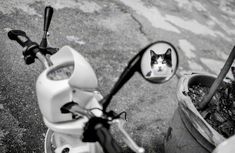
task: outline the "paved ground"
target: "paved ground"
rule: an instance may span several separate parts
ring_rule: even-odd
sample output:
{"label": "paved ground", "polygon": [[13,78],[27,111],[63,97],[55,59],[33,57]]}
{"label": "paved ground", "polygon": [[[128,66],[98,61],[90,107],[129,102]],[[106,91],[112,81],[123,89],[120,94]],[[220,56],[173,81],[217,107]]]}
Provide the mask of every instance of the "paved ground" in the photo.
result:
{"label": "paved ground", "polygon": [[[39,42],[42,36],[43,14],[45,5],[51,5],[56,9],[53,18],[50,29],[50,44],[59,47],[65,45],[69,45],[77,50],[85,56],[94,68],[98,77],[100,89],[104,95],[108,93],[126,64],[141,48],[154,41],[161,40],[165,40],[174,44],[178,50],[180,58],[180,67],[184,70],[191,70],[204,71],[217,74],[222,66],[234,44],[235,36],[235,3],[231,0],[224,1],[216,0],[205,1],[187,0],[167,0],[163,1],[143,0],[128,1],[126,0],[101,0],[97,1],[85,0],[69,0],[65,1],[61,0],[53,0],[49,2],[42,0],[16,0],[6,1],[0,0],[0,77],[0,148],[1,152],[43,152],[43,141],[45,134],[46,128],[43,124],[36,100],[35,89],[34,83],[41,70],[39,62],[29,66],[26,66],[21,58],[21,48],[16,43],[9,41],[6,34],[9,28],[24,30],[32,40]],[[138,143],[146,148],[146,152],[151,153],[162,153],[163,149],[162,142],[168,126],[168,122],[177,106],[176,95],[175,97],[177,81],[176,77],[164,84],[158,85],[149,83],[143,80],[140,75],[136,74],[116,96],[110,108],[114,109],[119,112],[123,111],[127,111],[128,115],[128,124],[126,128],[129,133]]]}

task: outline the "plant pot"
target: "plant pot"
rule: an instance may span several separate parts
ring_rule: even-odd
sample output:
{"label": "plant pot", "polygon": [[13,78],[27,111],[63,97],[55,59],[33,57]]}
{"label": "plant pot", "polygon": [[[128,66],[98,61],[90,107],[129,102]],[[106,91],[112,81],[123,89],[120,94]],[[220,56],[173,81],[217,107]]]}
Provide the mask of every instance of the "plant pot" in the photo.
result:
{"label": "plant pot", "polygon": [[189,90],[189,88],[195,85],[201,84],[203,86],[210,87],[216,78],[216,76],[211,74],[203,73],[192,73],[192,72],[182,76],[178,84],[177,98],[178,100],[178,107],[174,114],[173,118],[170,122],[170,126],[165,140],[165,153],[211,153],[215,147],[226,139],[208,124],[200,114],[195,107],[190,98],[187,94]]}

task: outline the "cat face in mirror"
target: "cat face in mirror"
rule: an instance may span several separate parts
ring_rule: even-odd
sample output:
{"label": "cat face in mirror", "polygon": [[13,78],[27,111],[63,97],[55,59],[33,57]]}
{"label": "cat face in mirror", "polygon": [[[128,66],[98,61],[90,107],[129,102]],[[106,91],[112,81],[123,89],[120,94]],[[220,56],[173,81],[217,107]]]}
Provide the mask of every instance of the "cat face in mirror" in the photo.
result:
{"label": "cat face in mirror", "polygon": [[154,43],[153,43],[143,50],[143,54],[141,58],[140,67],[141,73],[144,78],[148,81],[152,82],[153,83],[163,83],[171,79],[174,75],[175,74],[178,67],[178,54],[176,49],[171,43],[164,41],[158,41]]}
{"label": "cat face in mirror", "polygon": [[166,52],[165,54],[157,54],[152,50],[150,50],[151,62],[151,64],[150,62],[152,68],[157,70],[159,72],[164,71],[164,69],[168,67],[172,67],[171,54],[171,49],[169,48]]}
{"label": "cat face in mirror", "polygon": [[150,50],[150,55],[151,59],[150,61],[151,69],[152,69],[149,73],[148,72],[146,76],[150,77],[151,76],[167,75],[167,74],[172,72],[172,63],[171,50],[170,48],[163,54],[158,54],[154,52],[156,51]]}

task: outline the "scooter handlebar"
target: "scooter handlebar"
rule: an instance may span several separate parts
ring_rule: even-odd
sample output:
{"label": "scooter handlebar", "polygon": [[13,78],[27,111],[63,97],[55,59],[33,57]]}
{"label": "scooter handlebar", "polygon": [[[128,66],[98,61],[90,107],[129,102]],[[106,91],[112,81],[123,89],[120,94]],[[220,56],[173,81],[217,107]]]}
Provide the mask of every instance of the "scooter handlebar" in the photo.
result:
{"label": "scooter handlebar", "polygon": [[10,39],[16,41],[23,47],[25,47],[25,50],[23,52],[25,63],[28,65],[34,63],[36,56],[36,55],[39,51],[39,48],[37,43],[30,40],[29,38],[24,31],[18,30],[10,30],[8,33],[9,40]]}
{"label": "scooter handlebar", "polygon": [[95,130],[96,128],[96,133],[98,141],[102,147],[104,152],[107,153],[121,153],[121,148],[113,138],[108,129],[103,126],[102,124],[98,124],[97,126],[96,124]]}
{"label": "scooter handlebar", "polygon": [[8,33],[9,40],[10,39],[16,41],[23,47],[28,46],[26,47],[31,47],[29,46],[33,45],[37,43],[31,41],[24,31],[18,30],[10,30]]}
{"label": "scooter handlebar", "polygon": [[121,153],[122,151],[122,149],[121,148],[113,138],[109,131],[109,125],[108,120],[103,118],[97,117],[93,117],[89,119],[84,128],[83,137],[82,141],[85,142],[99,142],[103,149],[104,153]]}

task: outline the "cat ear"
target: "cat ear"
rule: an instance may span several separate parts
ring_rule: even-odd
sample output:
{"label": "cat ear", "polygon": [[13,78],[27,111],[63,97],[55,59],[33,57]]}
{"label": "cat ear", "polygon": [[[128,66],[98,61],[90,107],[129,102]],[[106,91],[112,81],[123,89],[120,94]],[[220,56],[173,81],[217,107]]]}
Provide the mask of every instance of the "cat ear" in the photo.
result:
{"label": "cat ear", "polygon": [[170,48],[166,51],[165,55],[171,55],[171,49]]}
{"label": "cat ear", "polygon": [[153,56],[156,54],[153,50],[150,50],[150,55]]}

